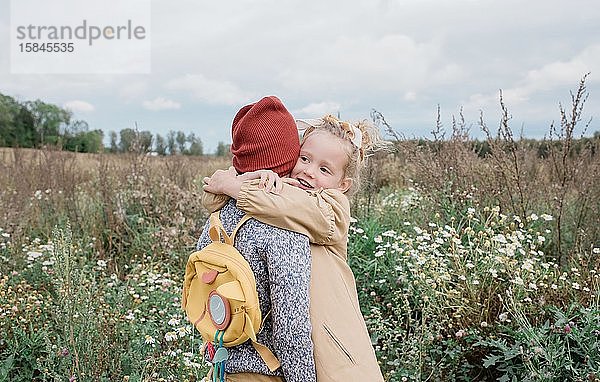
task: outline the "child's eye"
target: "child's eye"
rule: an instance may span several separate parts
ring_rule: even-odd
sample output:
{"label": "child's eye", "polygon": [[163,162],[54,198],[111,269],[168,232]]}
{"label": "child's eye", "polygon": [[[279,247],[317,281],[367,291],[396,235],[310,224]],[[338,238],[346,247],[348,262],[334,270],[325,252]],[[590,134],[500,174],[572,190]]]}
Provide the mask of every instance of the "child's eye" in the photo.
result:
{"label": "child's eye", "polygon": [[300,160],[303,162],[305,162],[305,163],[309,161],[308,157],[306,156],[300,156]]}
{"label": "child's eye", "polygon": [[321,166],[320,171],[324,173],[331,174],[331,173],[329,169],[325,167],[322,167]]}

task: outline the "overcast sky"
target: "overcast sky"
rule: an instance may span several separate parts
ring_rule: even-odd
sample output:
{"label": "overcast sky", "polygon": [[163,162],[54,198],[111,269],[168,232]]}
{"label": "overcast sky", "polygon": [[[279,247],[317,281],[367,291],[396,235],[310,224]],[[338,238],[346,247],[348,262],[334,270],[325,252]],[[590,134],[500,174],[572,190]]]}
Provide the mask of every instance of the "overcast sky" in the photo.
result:
{"label": "overcast sky", "polygon": [[340,113],[342,118],[354,120],[368,118],[373,107],[381,112],[395,129],[408,137],[428,135],[435,123],[438,103],[446,128],[461,106],[474,135],[479,135],[477,122],[481,109],[489,126],[496,129],[499,119],[498,90],[503,89],[505,102],[513,115],[512,127],[530,137],[543,137],[552,121],[558,119],[558,104],[569,104],[569,90],[575,89],[584,74],[591,71],[587,84],[590,92],[585,117],[594,117],[590,131],[600,130],[600,9],[597,0],[503,0],[436,0],[286,1],[264,0],[209,1],[201,0],[152,0],[151,19],[152,74],[91,75],[42,75],[10,74],[9,45],[9,0],[0,1],[0,92],[24,100],[38,99],[70,108],[76,118],[86,120],[92,129],[101,129],[106,133],[132,127],[136,121],[140,129],[165,134],[170,130],[193,132],[202,137],[206,150],[214,150],[218,141],[230,142],[230,121],[240,107],[265,95],[278,95],[296,117],[316,117],[328,113]]}

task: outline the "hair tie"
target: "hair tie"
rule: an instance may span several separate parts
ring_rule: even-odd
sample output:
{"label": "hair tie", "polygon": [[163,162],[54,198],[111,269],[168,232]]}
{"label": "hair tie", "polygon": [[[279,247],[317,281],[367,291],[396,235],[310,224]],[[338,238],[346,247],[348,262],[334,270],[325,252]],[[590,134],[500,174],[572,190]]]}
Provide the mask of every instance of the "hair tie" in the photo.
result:
{"label": "hair tie", "polygon": [[323,124],[324,120],[320,118],[316,119],[295,119],[298,131],[302,132],[307,130],[309,128],[315,128]]}
{"label": "hair tie", "polygon": [[362,147],[362,132],[359,128],[355,126],[350,126],[352,127],[353,137],[351,141],[356,148],[360,150]]}

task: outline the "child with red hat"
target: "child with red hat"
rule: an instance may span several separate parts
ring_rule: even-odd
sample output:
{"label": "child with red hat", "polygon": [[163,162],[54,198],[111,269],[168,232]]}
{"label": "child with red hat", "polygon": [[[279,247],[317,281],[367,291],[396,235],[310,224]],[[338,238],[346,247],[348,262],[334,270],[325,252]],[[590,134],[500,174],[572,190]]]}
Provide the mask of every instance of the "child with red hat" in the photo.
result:
{"label": "child with red hat", "polygon": [[[316,382],[309,310],[309,295],[311,254],[308,239],[305,235],[266,224],[255,219],[249,219],[241,223],[245,213],[235,205],[235,200],[220,205],[219,215],[222,225],[228,234],[241,224],[235,236],[235,247],[245,259],[254,274],[260,309],[263,318],[261,329],[257,328],[257,342],[266,347],[271,354],[266,359],[250,341],[228,348],[225,356],[224,374],[214,372],[214,380],[236,381],[289,382]],[[265,97],[257,102],[242,108],[234,118],[232,132],[234,138],[232,146],[234,168],[241,173],[266,168],[273,174],[287,175],[293,167],[300,149],[299,139],[294,119],[277,97]],[[210,244],[209,226],[207,222],[196,246],[199,250]],[[205,359],[212,361],[210,352],[206,352]]]}

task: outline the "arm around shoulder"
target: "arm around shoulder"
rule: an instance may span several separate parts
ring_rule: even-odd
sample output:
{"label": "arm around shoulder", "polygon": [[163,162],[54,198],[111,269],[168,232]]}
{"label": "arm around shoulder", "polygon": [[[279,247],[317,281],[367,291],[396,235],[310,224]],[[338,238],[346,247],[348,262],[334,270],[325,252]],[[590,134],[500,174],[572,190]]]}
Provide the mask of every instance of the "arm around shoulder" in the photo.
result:
{"label": "arm around shoulder", "polygon": [[306,235],[312,243],[323,245],[330,245],[346,239],[349,227],[350,213],[349,201],[343,193],[337,190],[328,189],[317,191],[306,191],[288,184],[284,184],[282,190],[279,194],[269,193],[258,187],[258,181],[246,181],[242,185],[237,202],[238,207],[262,222],[278,227],[298,232]]}

